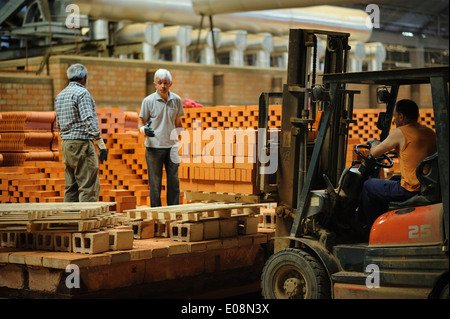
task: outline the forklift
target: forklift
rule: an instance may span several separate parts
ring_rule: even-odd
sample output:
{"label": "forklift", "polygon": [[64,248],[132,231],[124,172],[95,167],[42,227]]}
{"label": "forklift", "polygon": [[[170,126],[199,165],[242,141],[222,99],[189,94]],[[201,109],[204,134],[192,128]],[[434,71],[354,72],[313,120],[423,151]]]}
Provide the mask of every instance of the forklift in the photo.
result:
{"label": "forklift", "polygon": [[[278,151],[278,169],[276,173],[264,174],[263,163],[258,168],[257,185],[264,196],[277,198],[274,252],[265,263],[261,277],[262,294],[265,299],[334,299],[449,298],[449,260],[448,256],[449,216],[449,114],[449,67],[443,67],[346,73],[350,34],[315,30],[291,29],[289,37],[289,54],[287,80],[282,92],[265,92],[261,94],[259,104],[259,127],[267,130],[269,104],[272,98],[282,98],[282,122],[278,141],[271,140],[269,136],[263,137],[263,144],[267,154],[276,147]],[[377,125],[381,142],[389,135],[400,85],[430,84],[437,141],[437,152],[423,160],[417,168],[416,174],[421,184],[421,191],[406,202],[390,202],[388,212],[380,215],[370,228],[367,238],[352,223],[358,205],[363,183],[370,178],[379,178],[381,168],[392,167],[394,154],[388,153],[379,158],[369,157],[366,144],[355,145],[354,151],[360,159],[353,161],[351,167],[345,167],[349,126],[356,123],[353,117],[354,96],[361,92],[347,88],[352,84],[370,85],[379,103],[386,107],[379,115]],[[317,81],[316,51],[318,38],[326,38],[326,51],[322,79]],[[315,140],[311,143],[312,125],[321,115]]]}

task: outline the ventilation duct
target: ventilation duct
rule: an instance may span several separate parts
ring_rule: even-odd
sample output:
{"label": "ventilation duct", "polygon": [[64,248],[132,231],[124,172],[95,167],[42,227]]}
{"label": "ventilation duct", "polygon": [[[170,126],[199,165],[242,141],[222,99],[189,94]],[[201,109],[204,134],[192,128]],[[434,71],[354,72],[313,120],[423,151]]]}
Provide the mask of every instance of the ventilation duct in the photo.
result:
{"label": "ventilation duct", "polygon": [[[221,30],[217,28],[213,28],[213,34],[212,34],[211,30],[207,29],[202,29],[199,35],[199,30],[193,30],[191,33],[192,43],[190,49],[194,52],[200,49],[200,64],[215,64],[214,44],[216,48],[220,48],[221,44]],[[213,35],[214,33],[214,43],[213,40]]]}
{"label": "ventilation duct", "polygon": [[224,53],[228,53],[229,65],[236,66],[245,66],[244,52],[247,47],[247,32],[244,30],[234,30],[236,31],[221,32],[221,46],[217,52]]}
{"label": "ventilation duct", "polygon": [[[366,42],[371,36],[372,28],[365,25],[368,15],[365,11],[324,5],[324,6],[309,7],[305,8],[257,11],[223,14],[218,14],[213,17],[214,26],[224,31],[245,30],[250,33],[259,33],[268,32],[274,35],[288,35],[291,28],[300,28],[347,32],[351,34],[351,39]],[[81,14],[89,15],[91,19],[102,19],[110,21],[120,21],[164,23],[166,25],[190,25],[194,28],[200,28],[201,17],[194,11],[191,0],[73,0],[73,3],[79,6]],[[248,4],[257,4],[262,1],[244,1]],[[277,8],[276,1],[263,1],[272,3],[273,7]],[[315,6],[323,1],[314,1]],[[228,3],[228,0],[220,2]]]}
{"label": "ventilation duct", "polygon": [[274,47],[274,43],[272,34],[268,33],[263,33],[259,34],[251,34],[247,36],[247,48],[245,54],[254,56],[254,60],[253,65],[259,67],[270,67],[271,58],[271,54]]}
{"label": "ventilation duct", "polygon": [[349,44],[351,48],[349,52],[349,72],[361,72],[362,70],[363,61],[364,61],[366,54],[366,50],[364,44],[361,42],[350,42]]}
{"label": "ventilation duct", "polygon": [[[321,5],[337,5],[350,4],[373,3],[373,0],[294,0],[262,0],[254,1],[232,0],[192,0],[192,5],[196,14],[208,16],[218,14],[242,12],[264,10],[277,9],[294,8],[307,7]],[[375,2],[384,2],[379,0]]]}
{"label": "ventilation duct", "polygon": [[164,49],[171,48],[171,54],[172,58],[170,60],[174,62],[185,63],[187,62],[187,47],[191,44],[192,40],[191,36],[192,26],[172,26],[168,27],[164,27],[160,29],[160,42],[156,45],[156,49],[160,51]]}
{"label": "ventilation duct", "polygon": [[386,57],[386,50],[383,44],[379,42],[374,42],[376,43],[366,43],[365,45],[366,53],[366,57],[365,61],[368,62],[368,71],[377,71],[382,70],[382,65]]}

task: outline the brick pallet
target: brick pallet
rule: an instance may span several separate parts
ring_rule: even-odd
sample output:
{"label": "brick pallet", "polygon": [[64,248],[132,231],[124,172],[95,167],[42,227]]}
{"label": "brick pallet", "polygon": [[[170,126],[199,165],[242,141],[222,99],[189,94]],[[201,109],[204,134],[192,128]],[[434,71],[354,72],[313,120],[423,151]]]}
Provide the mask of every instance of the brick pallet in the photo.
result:
{"label": "brick pallet", "polygon": [[133,235],[131,228],[117,227],[121,225],[120,220],[121,215],[108,210],[116,203],[40,203],[36,204],[0,204],[0,243],[2,247],[74,252],[92,254],[119,249],[132,249]]}

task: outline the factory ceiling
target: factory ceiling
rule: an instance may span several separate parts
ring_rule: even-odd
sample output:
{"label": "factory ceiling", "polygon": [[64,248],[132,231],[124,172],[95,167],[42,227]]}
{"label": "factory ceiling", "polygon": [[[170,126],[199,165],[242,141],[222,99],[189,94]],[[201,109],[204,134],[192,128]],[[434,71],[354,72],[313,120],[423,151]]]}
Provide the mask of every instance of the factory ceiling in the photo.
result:
{"label": "factory ceiling", "polygon": [[[399,44],[428,47],[443,49],[448,49],[449,45],[449,0],[400,0],[384,1],[380,3],[375,2],[379,8],[379,28],[374,28],[371,41],[379,41],[385,43]],[[367,3],[358,4],[340,5],[343,7],[359,9],[371,12],[371,10],[367,10]]]}

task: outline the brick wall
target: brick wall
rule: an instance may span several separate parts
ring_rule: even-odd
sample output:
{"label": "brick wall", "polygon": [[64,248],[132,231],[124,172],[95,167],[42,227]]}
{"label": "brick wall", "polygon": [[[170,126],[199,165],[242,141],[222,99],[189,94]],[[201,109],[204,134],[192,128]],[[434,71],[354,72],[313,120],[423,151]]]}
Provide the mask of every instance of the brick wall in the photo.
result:
{"label": "brick wall", "polygon": [[[0,102],[1,110],[24,110],[33,111],[53,109],[53,99],[67,84],[66,71],[69,65],[76,63],[82,63],[88,68],[89,74],[88,88],[95,100],[98,108],[118,107],[131,111],[139,110],[143,98],[154,91],[153,82],[153,74],[159,68],[165,68],[171,71],[174,81],[172,91],[180,95],[182,99],[189,98],[207,106],[215,105],[214,94],[215,94],[214,77],[219,73],[223,78],[223,85],[220,91],[220,105],[257,105],[260,93],[271,91],[281,91],[280,85],[286,81],[286,70],[276,68],[234,67],[223,65],[204,65],[192,63],[181,64],[170,62],[147,62],[139,60],[123,60],[108,58],[102,58],[75,56],[51,56],[47,66],[42,67],[42,57],[7,61],[0,61]],[[401,86],[398,98],[410,98],[415,100],[421,108],[431,108],[431,90],[429,85]],[[361,94],[355,96],[355,109],[378,108],[376,101],[376,86],[360,85],[350,85],[349,89],[361,90]],[[36,76],[37,70],[41,70],[40,74]]]}
{"label": "brick wall", "polygon": [[[184,64],[179,64],[171,62],[148,62],[137,60],[126,60],[73,56],[54,56],[49,59],[48,67],[41,68],[45,78],[49,76],[53,79],[53,93],[49,92],[55,96],[67,85],[66,71],[69,65],[76,63],[83,63],[88,69],[88,88],[95,100],[98,107],[118,107],[132,111],[139,110],[143,99],[149,94],[154,92],[153,79],[154,72],[160,68],[165,68],[171,71],[174,82],[171,90],[183,99],[188,98],[196,101],[206,106],[214,105],[214,75],[219,74],[223,75],[223,83],[221,105],[253,105],[257,103],[261,92],[268,91],[273,91],[273,78],[285,78],[285,71],[281,69],[266,69],[251,67],[232,67],[223,65],[213,66],[190,63]],[[39,69],[43,58],[31,58],[19,60],[5,61],[0,62],[0,75],[3,72],[5,78],[17,76],[26,72],[32,74]],[[3,105],[11,105],[10,99],[2,96]],[[28,111],[34,110],[30,104]],[[35,77],[41,79],[41,75]],[[14,75],[10,72],[15,71]]]}
{"label": "brick wall", "polygon": [[8,75],[0,74],[0,111],[23,111],[27,110],[42,111],[48,111],[53,110],[53,89],[52,78],[47,76],[42,77],[19,75]]}

